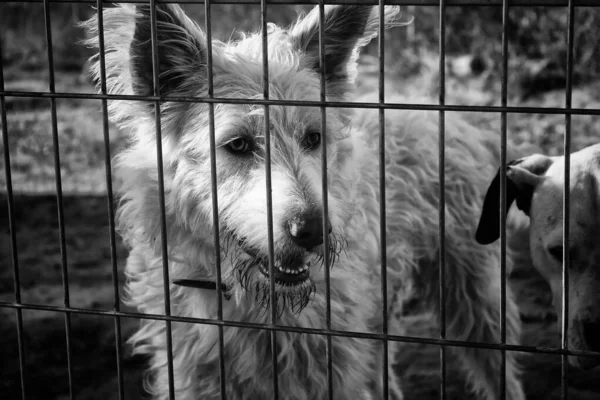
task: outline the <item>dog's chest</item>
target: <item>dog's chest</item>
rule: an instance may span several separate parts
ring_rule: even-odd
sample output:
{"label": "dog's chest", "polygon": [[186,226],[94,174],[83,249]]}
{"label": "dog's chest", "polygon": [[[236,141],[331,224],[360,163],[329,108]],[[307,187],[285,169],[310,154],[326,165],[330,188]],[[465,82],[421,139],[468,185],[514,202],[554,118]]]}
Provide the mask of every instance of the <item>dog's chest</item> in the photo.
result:
{"label": "dog's chest", "polygon": [[[271,332],[236,328],[225,328],[225,347],[224,356],[228,395],[229,399],[267,399],[273,397],[273,379],[271,337]],[[327,399],[327,346],[325,336],[283,332],[276,332],[277,369],[280,397],[291,400],[312,399]],[[333,337],[331,343],[334,376],[333,380],[335,399],[357,398],[359,393],[366,390],[367,381],[366,377],[371,376],[370,363],[365,361],[373,351],[372,344],[353,338],[339,338]],[[220,373],[219,360],[215,359],[207,363],[200,363],[198,370],[199,398],[218,398]]]}

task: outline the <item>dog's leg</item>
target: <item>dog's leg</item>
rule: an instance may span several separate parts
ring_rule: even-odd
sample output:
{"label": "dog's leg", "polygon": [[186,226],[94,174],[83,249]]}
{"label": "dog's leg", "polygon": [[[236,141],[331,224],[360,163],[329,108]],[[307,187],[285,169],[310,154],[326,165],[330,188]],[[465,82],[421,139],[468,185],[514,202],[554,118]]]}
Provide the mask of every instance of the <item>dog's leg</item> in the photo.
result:
{"label": "dog's leg", "polygon": [[[501,277],[498,257],[492,251],[479,247],[466,252],[464,246],[455,248],[449,243],[446,254],[446,282],[445,287],[447,339],[452,339],[485,343],[501,343],[501,312],[500,287]],[[470,386],[480,399],[492,400],[500,398],[500,383],[502,355],[501,351],[464,347],[451,348],[462,360],[461,366],[466,373]],[[506,352],[506,398],[512,400],[523,400],[525,396],[518,375],[518,369],[515,353]],[[518,310],[508,285],[506,291],[506,343],[515,344],[519,342],[520,332],[520,324]]]}

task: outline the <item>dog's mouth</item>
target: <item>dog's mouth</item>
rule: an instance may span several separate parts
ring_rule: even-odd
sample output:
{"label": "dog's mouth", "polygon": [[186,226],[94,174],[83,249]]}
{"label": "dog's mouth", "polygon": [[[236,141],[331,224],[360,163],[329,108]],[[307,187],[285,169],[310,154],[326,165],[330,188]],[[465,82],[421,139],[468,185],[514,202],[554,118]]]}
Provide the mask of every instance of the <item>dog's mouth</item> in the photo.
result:
{"label": "dog's mouth", "polygon": [[[345,248],[346,242],[333,235],[330,236],[327,250],[321,245],[308,249],[304,249],[289,243],[279,242],[274,250],[272,265],[265,251],[254,247],[249,240],[245,240],[233,234],[229,234],[224,248],[228,250],[233,243],[235,251],[231,252],[225,250],[225,257],[230,258],[232,265],[231,278],[236,279],[243,290],[254,294],[256,301],[264,310],[272,304],[276,306],[276,311],[279,316],[286,310],[296,313],[301,312],[310,302],[314,298],[317,288],[314,280],[320,280],[318,272],[322,267],[332,268]],[[275,298],[271,300],[271,280],[275,290]],[[315,276],[311,277],[311,270]]]}
{"label": "dog's mouth", "polygon": [[289,287],[299,285],[310,279],[310,273],[311,261],[305,261],[308,257],[305,255],[297,255],[283,259],[275,257],[273,268],[269,268],[269,262],[268,257],[261,256],[256,250],[245,247],[242,240],[239,244],[245,252],[257,261],[257,269],[266,279],[270,279],[270,269],[273,273],[273,277],[276,284]]}
{"label": "dog's mouth", "polygon": [[[275,283],[286,286],[294,286],[302,283],[309,279],[310,275],[310,262],[304,263],[303,261],[300,266],[288,267],[290,266],[283,267],[281,263],[276,260],[273,270],[273,276]],[[268,260],[267,263],[259,263],[258,269],[268,280],[270,276],[268,268]]]}

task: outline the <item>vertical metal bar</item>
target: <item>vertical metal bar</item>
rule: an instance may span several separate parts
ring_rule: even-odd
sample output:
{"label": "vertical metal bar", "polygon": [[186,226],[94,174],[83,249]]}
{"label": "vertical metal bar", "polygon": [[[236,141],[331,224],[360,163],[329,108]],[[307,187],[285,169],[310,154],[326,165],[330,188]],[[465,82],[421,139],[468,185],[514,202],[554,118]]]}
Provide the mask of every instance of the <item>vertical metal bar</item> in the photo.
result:
{"label": "vertical metal bar", "polygon": [[[439,159],[438,169],[440,189],[439,198],[439,245],[440,249],[439,254],[439,293],[440,297],[439,301],[440,323],[440,339],[446,339],[446,313],[445,304],[446,300],[445,285],[446,274],[445,267],[446,263],[445,256],[445,111],[439,110]],[[445,102],[445,30],[446,26],[445,19],[445,0],[440,0],[439,9],[439,41],[440,57],[439,61],[440,79],[439,104],[444,106]],[[446,399],[446,346],[440,345],[440,399]]]}
{"label": "vertical metal bar", "polygon": [[[386,185],[385,162],[385,111],[383,107],[379,107],[379,179],[380,207],[379,211],[380,215],[380,237],[381,277],[381,296],[382,318],[382,334],[388,335],[387,267],[386,205]],[[384,0],[379,0],[379,6],[378,50],[379,62],[378,101],[381,106],[385,103],[385,22],[385,5]],[[382,342],[383,351],[382,362],[383,377],[382,394],[384,399],[389,399],[389,386],[388,353],[389,343],[386,338]]]}
{"label": "vertical metal bar", "polygon": [[[105,174],[107,193],[107,202],[112,273],[113,291],[113,308],[116,312],[120,311],[118,273],[116,247],[116,241],[114,217],[114,210],[111,165],[110,140],[107,100],[102,98],[103,135],[105,151]],[[100,88],[103,95],[107,95],[105,52],[103,17],[103,0],[97,0],[96,4],[98,21],[98,41],[100,61]],[[121,321],[120,317],[114,316],[115,342],[115,348],[117,361],[118,394],[120,400],[124,399],[124,389],[122,352]]]}
{"label": "vertical metal bar", "polygon": [[[61,169],[57,121],[56,98],[51,96],[51,115],[54,161],[55,179],[58,215],[59,235],[61,255],[62,279],[64,294],[64,307],[70,308],[69,284],[68,275],[65,232]],[[50,4],[49,0],[44,0],[44,7],[45,29],[47,50],[49,74],[49,92],[55,94],[55,80],[52,41],[51,21],[50,14]],[[69,397],[74,400],[73,379],[73,371],[71,349],[71,316],[69,312],[65,310],[65,325],[66,339],[67,365],[69,385]]]}
{"label": "vertical metal bar", "polygon": [[[159,197],[161,217],[161,234],[162,258],[165,310],[165,316],[171,316],[170,301],[170,286],[168,264],[168,254],[167,231],[165,202],[164,185],[161,121],[160,100],[156,100],[154,106],[155,106],[156,144],[159,191]],[[160,96],[159,66],[158,39],[157,27],[156,4],[155,0],[150,0],[151,36],[152,47],[153,75],[153,92],[154,96]],[[166,333],[168,365],[169,398],[173,400],[175,397],[173,369],[172,327],[170,319],[165,320],[166,328]]]}
{"label": "vertical metal bar", "polygon": [[19,363],[20,371],[21,393],[21,398],[24,400],[26,399],[25,378],[25,361],[24,334],[22,313],[22,309],[16,309],[17,321],[18,349]]}
{"label": "vertical metal bar", "polygon": [[[321,131],[322,139],[321,153],[322,175],[323,228],[323,241],[324,269],[326,288],[326,328],[331,331],[331,303],[329,253],[328,211],[327,159],[326,145],[327,141],[326,107],[323,104],[320,108],[321,116]],[[320,0],[318,5],[319,11],[319,51],[320,73],[320,101],[325,102],[327,98],[326,73],[325,17],[324,4],[323,0]],[[327,383],[328,398],[333,399],[332,342],[331,336],[327,335],[326,340]]]}
{"label": "vertical metal bar", "polygon": [[[570,263],[569,257],[570,233],[570,199],[569,195],[570,183],[570,164],[571,142],[571,114],[565,113],[564,159],[564,180],[563,203],[563,265],[562,276],[563,280],[562,295],[562,322],[561,331],[562,335],[561,348],[567,350],[568,346],[569,280],[569,275],[568,271]],[[566,89],[565,108],[570,111],[572,105],[572,79],[573,69],[574,25],[575,10],[573,1],[569,0],[568,5],[567,53]],[[561,360],[561,399],[568,400],[568,356],[563,354]]]}
{"label": "vertical metal bar", "polygon": [[[267,213],[268,247],[270,306],[270,325],[275,327],[277,319],[277,302],[275,286],[274,272],[275,268],[273,234],[273,215],[272,192],[271,169],[271,144],[270,121],[270,110],[268,105],[264,105],[265,152],[265,162]],[[262,45],[263,87],[263,99],[269,100],[269,74],[268,51],[267,12],[267,0],[261,0],[261,23]],[[271,330],[271,353],[273,389],[273,398],[276,400],[279,398],[278,387],[277,344],[276,330]]]}
{"label": "vertical metal bar", "polygon": [[[506,168],[500,168],[500,245],[500,272],[501,276],[500,307],[500,339],[502,344],[506,344],[506,234]],[[502,54],[501,103],[502,107],[507,107],[508,92],[508,43],[509,39],[508,34],[509,10],[508,0],[503,0],[502,17]],[[500,165],[503,166],[507,164],[507,112],[501,112]],[[506,350],[501,350],[501,368],[499,390],[500,399],[506,399]]]}
{"label": "vertical metal bar", "polygon": [[[8,129],[6,105],[5,96],[0,96],[0,119],[2,127],[2,134],[3,152],[5,168],[5,175],[7,196],[8,216],[8,225],[11,241],[11,258],[13,269],[13,276],[15,300],[17,304],[21,304],[21,291],[17,244],[14,201],[12,183],[11,167],[8,134]],[[24,334],[22,314],[22,309],[16,308],[15,310],[17,319],[16,323],[17,329],[18,351],[20,373],[21,397],[23,400],[26,398],[25,379],[25,369]],[[4,76],[2,63],[0,63],[0,91],[4,91]],[[2,60],[3,51],[2,48],[2,42],[0,39],[0,60]]]}
{"label": "vertical metal bar", "polygon": [[[214,116],[214,103],[208,103],[209,115],[211,178],[213,215],[213,230],[215,255],[217,298],[217,317],[219,321],[223,321],[223,305],[222,282],[221,257],[219,224],[217,180],[216,147]],[[214,98],[213,68],[212,45],[211,6],[211,0],[205,0],[205,22],[207,49],[207,94],[208,98]],[[223,326],[218,324],[219,348],[219,363],[221,400],[227,399],[226,390]]]}

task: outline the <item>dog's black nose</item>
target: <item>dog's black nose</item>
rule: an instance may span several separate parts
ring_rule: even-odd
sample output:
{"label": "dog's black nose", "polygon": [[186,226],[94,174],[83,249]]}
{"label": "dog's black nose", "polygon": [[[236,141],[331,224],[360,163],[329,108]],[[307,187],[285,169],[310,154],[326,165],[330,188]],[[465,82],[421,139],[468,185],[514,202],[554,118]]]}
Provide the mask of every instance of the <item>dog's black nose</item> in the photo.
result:
{"label": "dog's black nose", "polygon": [[590,349],[590,350],[598,352],[600,351],[600,319],[595,321],[583,321],[582,324],[583,335],[586,342]]}
{"label": "dog's black nose", "polygon": [[[288,222],[288,231],[290,236],[294,243],[306,249],[310,249],[323,243],[323,231],[322,218],[319,214],[315,216],[310,216],[296,217]],[[332,229],[330,222],[328,218],[327,223],[328,233],[331,233]]]}

